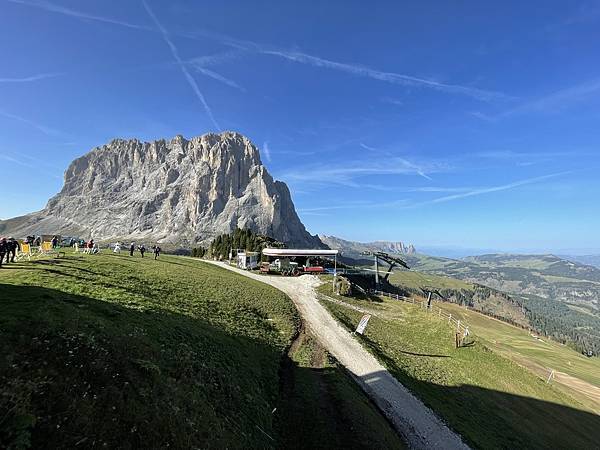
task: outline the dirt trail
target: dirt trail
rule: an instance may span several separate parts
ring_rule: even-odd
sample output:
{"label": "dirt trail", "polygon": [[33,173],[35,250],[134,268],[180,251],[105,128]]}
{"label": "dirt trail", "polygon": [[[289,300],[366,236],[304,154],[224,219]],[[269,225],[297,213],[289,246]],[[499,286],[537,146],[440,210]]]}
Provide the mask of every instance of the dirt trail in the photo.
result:
{"label": "dirt trail", "polygon": [[416,449],[467,449],[468,447],[457,434],[451,430],[428,408],[400,383],[346,330],[341,326],[318,301],[315,289],[320,283],[317,277],[306,275],[297,278],[262,275],[238,269],[222,263],[212,262],[216,265],[268,284],[280,290],[289,296],[295,304],[301,315],[305,325],[330,353],[350,372],[361,387],[379,407],[410,446]]}

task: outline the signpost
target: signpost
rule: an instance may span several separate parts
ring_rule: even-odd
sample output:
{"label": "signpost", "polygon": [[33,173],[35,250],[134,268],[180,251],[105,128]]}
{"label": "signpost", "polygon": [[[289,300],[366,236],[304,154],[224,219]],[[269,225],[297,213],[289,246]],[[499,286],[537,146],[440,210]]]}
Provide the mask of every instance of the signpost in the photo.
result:
{"label": "signpost", "polygon": [[359,334],[364,334],[365,329],[371,316],[370,314],[364,314],[361,319],[357,327],[355,332]]}

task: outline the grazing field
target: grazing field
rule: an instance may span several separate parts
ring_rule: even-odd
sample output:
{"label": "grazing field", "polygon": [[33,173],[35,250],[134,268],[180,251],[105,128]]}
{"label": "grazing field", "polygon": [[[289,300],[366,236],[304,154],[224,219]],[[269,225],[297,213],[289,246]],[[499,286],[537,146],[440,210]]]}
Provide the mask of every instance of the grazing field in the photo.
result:
{"label": "grazing field", "polygon": [[[114,254],[86,255],[68,253],[64,258],[45,258],[4,266],[0,273],[0,448],[278,448],[293,438],[316,442],[317,437],[329,437],[327,442],[351,444],[344,436],[354,437],[355,448],[372,441],[381,448],[403,446],[384,419],[336,364],[323,356],[322,365],[310,370],[301,358],[290,362],[286,352],[300,329],[300,319],[291,300],[277,289],[194,259],[162,255],[158,260]],[[303,411],[311,416],[310,429],[293,411]],[[298,371],[298,385],[285,376]],[[296,402],[287,401],[286,392],[296,392]],[[318,422],[319,406],[329,419]],[[315,394],[302,404],[304,392]],[[319,398],[321,388],[327,395],[327,402]]]}
{"label": "grazing field", "polygon": [[478,337],[486,340],[486,345],[525,366],[543,378],[547,378],[551,370],[555,371],[554,381],[559,388],[564,388],[586,406],[597,413],[600,413],[600,357],[586,357],[566,346],[553,341],[544,337],[535,338],[527,331],[453,304],[436,302],[436,305],[457,317],[468,322],[472,330]]}
{"label": "grazing field", "polygon": [[0,272],[0,391],[0,413],[7,414],[0,425],[0,446],[30,444],[34,447],[157,447],[189,448],[193,447],[270,446],[276,435],[271,412],[277,403],[280,359],[296,332],[300,320],[290,299],[272,288],[198,262],[175,257],[161,257],[159,261],[109,254],[105,255],[71,255],[58,259],[42,259],[6,266]]}
{"label": "grazing field", "polygon": [[394,284],[418,290],[425,287],[431,287],[437,289],[452,289],[459,290],[463,289],[468,290],[473,290],[473,285],[463,281],[453,278],[437,275],[405,270],[397,270],[389,275],[389,281]]}
{"label": "grazing field", "polygon": [[[463,348],[454,349],[454,331],[447,322],[410,304],[385,298],[378,301],[333,296],[343,304],[323,300],[324,304],[337,319],[350,330],[354,329],[363,313],[351,307],[373,312],[364,336],[356,335],[358,339],[381,360],[394,375],[446,421],[450,426],[463,435],[470,445],[480,448],[593,448],[597,445],[600,427],[600,417],[585,410],[579,402],[522,367],[490,349],[475,333]],[[331,296],[329,286],[321,286],[321,294]]]}

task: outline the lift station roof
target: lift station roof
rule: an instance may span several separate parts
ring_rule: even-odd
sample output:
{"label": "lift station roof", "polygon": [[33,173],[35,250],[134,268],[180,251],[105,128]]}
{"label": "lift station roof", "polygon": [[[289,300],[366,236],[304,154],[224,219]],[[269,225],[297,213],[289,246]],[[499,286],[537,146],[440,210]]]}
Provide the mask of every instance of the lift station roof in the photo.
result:
{"label": "lift station roof", "polygon": [[289,249],[269,248],[265,248],[262,252],[264,255],[276,257],[284,257],[301,256],[312,257],[321,256],[328,257],[337,256],[339,252],[338,250],[310,249]]}

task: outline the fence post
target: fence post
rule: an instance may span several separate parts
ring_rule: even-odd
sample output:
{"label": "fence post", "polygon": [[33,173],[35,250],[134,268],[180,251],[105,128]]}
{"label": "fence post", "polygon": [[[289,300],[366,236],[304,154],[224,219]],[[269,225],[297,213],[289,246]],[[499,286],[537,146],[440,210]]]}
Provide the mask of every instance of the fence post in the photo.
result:
{"label": "fence post", "polygon": [[450,323],[452,319],[452,315],[450,312],[449,317],[449,323]]}
{"label": "fence post", "polygon": [[441,308],[438,308],[438,316],[441,317]]}
{"label": "fence post", "polygon": [[458,320],[457,325],[457,332],[460,332],[460,320]]}

